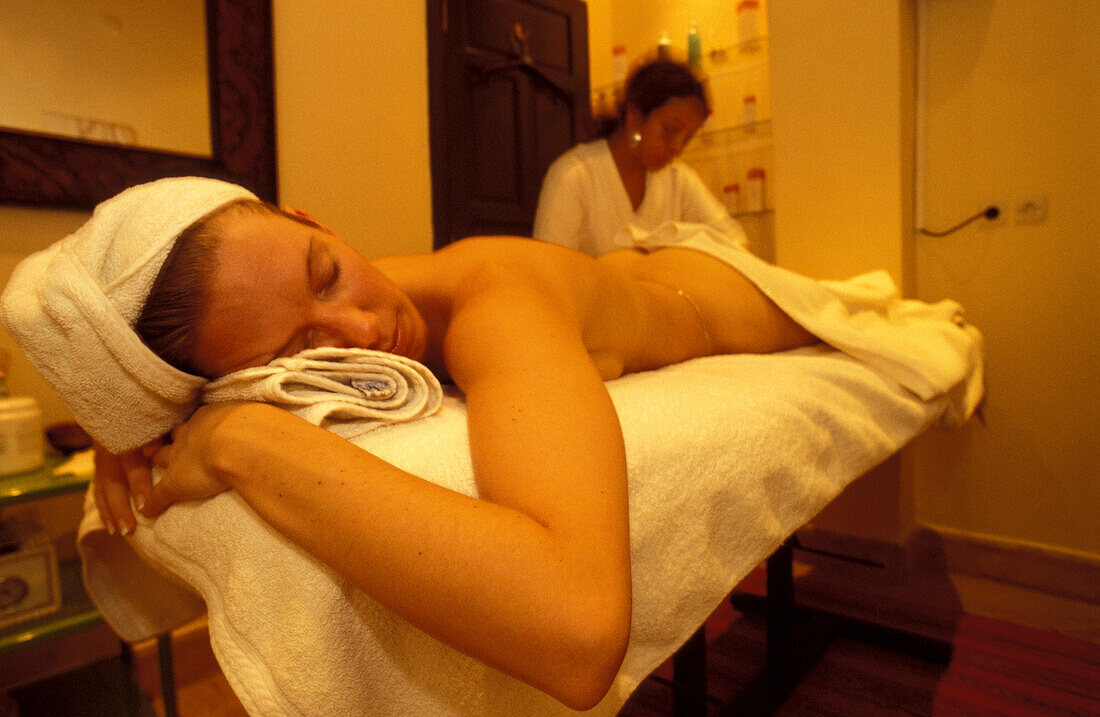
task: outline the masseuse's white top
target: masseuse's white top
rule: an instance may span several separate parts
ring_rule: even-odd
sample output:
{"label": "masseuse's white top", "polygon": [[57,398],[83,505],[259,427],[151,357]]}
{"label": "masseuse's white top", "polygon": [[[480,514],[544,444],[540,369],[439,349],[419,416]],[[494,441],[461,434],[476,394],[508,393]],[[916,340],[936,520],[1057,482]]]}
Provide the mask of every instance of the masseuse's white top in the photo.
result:
{"label": "masseuse's white top", "polygon": [[631,225],[647,233],[668,221],[689,222],[709,225],[729,237],[731,244],[747,245],[747,237],[741,225],[730,217],[724,206],[712,195],[697,174],[683,162],[675,161],[658,171],[647,173],[645,194],[639,209],[635,211],[616,167],[607,141],[603,139],[589,143],[577,145],[556,159],[548,170],[542,186],[533,231],[534,238],[562,245],[595,256],[632,244],[631,234],[622,231]]}

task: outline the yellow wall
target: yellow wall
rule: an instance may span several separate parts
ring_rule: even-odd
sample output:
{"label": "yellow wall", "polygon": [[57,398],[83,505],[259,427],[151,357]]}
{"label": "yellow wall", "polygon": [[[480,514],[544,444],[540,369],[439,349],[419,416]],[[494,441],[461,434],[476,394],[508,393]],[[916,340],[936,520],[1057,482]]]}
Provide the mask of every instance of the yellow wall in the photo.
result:
{"label": "yellow wall", "polygon": [[[770,178],[775,208],[775,257],[778,264],[815,278],[841,279],[875,269],[886,269],[902,289],[911,288],[912,213],[915,10],[908,0],[876,0],[855,5],[819,0],[771,0],[768,11],[774,150],[774,176]],[[869,539],[901,543],[913,526],[913,484],[906,460],[895,460],[856,482],[814,521],[828,530]]]}
{"label": "yellow wall", "polygon": [[347,0],[318,3],[305,0],[274,0],[275,52],[280,201],[306,209],[330,225],[368,257],[432,250],[430,166],[428,136],[427,61],[425,2],[382,3]]}
{"label": "yellow wall", "polygon": [[947,227],[992,202],[1014,203],[1033,196],[1048,197],[1048,219],[1039,226],[1020,226],[1010,216],[1002,226],[968,228],[944,239],[921,237],[916,248],[919,297],[931,300],[947,296],[958,299],[985,334],[987,353],[986,425],[975,422],[959,433],[936,433],[921,441],[915,454],[918,473],[916,504],[918,520],[961,531],[1080,552],[1100,562],[1100,440],[1096,437],[1100,422],[1100,353],[1098,224],[1100,220],[1100,44],[1100,5],[1090,0],[987,0],[983,1],[929,0],[928,9],[926,92],[923,143],[923,219],[929,227]]}
{"label": "yellow wall", "polygon": [[911,247],[912,227],[913,82],[911,64],[914,46],[912,2],[888,0],[847,4],[821,0],[772,0],[769,8],[773,123],[775,147],[776,259],[779,264],[816,278],[843,278],[872,269],[886,269],[900,285],[907,284],[907,253]]}
{"label": "yellow wall", "polygon": [[[914,523],[944,528],[951,534],[1062,553],[1076,560],[1100,561],[1100,537],[1095,518],[1100,501],[1096,396],[1098,355],[1097,296],[1098,147],[1097,98],[1100,64],[1095,38],[1100,27],[1100,5],[1082,0],[1036,3],[1025,0],[922,0],[922,4],[891,0],[848,7],[829,2],[774,0],[770,4],[773,106],[776,150],[777,259],[780,263],[813,276],[840,276],[878,266],[889,269],[910,294],[929,301],[957,298],[987,337],[987,426],[974,421],[959,432],[932,431],[905,453],[897,475],[861,483],[826,516],[830,527],[879,538]],[[942,229],[996,201],[1009,205],[1034,196],[1048,197],[1049,218],[1040,226],[972,226],[946,239],[913,236],[914,210],[906,206],[919,189],[921,222]],[[906,98],[906,83],[916,74],[913,59],[917,9],[927,19],[922,114]],[[921,165],[911,175],[906,133],[918,119]],[[883,505],[900,511],[893,526],[868,508]]]}

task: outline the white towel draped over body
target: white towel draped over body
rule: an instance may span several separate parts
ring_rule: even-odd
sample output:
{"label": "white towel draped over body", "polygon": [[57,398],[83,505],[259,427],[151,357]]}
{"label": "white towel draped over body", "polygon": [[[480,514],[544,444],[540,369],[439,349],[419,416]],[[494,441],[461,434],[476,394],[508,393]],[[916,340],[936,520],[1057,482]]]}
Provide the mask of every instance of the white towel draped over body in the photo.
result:
{"label": "white towel draped over body", "polygon": [[[813,332],[842,346],[821,344],[779,354],[707,357],[607,383],[622,426],[629,474],[633,609],[629,647],[614,686],[593,714],[614,715],[640,681],[670,656],[737,584],[787,536],[810,519],[853,480],[873,468],[950,410],[965,418],[980,395],[980,337],[949,307],[904,306],[876,279],[827,286],[737,255],[731,262]],[[225,675],[251,715],[555,715],[572,713],[547,696],[437,642],[400,619],[268,526],[231,490],[205,501],[178,504],[154,522],[142,518],[131,539],[107,535],[90,500],[78,539],[89,592],[110,624],[129,641],[153,636],[208,611],[211,644]],[[448,394],[435,414],[358,433],[353,443],[400,468],[446,488],[478,496],[469,454],[465,404]],[[327,383],[315,378],[267,381],[280,374],[255,371],[260,380],[232,389],[237,397],[311,393]],[[342,386],[332,393],[357,398]]]}

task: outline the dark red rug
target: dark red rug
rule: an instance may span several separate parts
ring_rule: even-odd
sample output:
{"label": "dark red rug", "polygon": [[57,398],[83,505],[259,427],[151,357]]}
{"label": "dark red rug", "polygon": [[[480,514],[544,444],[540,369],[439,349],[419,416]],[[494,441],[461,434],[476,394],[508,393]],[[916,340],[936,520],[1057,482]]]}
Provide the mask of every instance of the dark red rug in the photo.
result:
{"label": "dark red rug", "polygon": [[[1022,715],[1100,716],[1100,645],[1094,643],[994,619],[965,615],[958,618],[953,641],[953,653],[949,664],[935,663],[881,646],[839,637],[776,713],[780,716],[858,717],[907,715],[996,717]],[[724,602],[708,621],[708,693],[713,699],[711,714],[717,714],[717,704],[731,700],[763,664],[764,624],[759,615],[741,614]],[[620,712],[620,717],[653,717],[672,714],[671,690],[659,680],[647,680]],[[666,663],[655,674],[666,680],[671,678],[671,666]]]}
{"label": "dark red rug", "polygon": [[962,616],[957,625],[952,660],[936,686],[934,698],[934,715],[1100,715],[1100,644],[1069,638],[1054,632],[1039,630],[984,617]]}

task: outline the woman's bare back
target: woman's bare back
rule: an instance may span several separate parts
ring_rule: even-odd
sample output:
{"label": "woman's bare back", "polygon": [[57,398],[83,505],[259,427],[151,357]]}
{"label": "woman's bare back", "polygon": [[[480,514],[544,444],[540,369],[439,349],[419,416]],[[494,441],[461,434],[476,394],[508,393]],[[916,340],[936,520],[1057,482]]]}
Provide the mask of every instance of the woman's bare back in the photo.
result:
{"label": "woman's bare back", "polygon": [[697,250],[668,247],[646,253],[627,248],[594,259],[551,244],[511,238],[479,238],[460,241],[432,255],[389,258],[374,262],[406,291],[424,315],[436,344],[443,339],[452,303],[484,287],[489,277],[502,273],[540,284],[573,313],[585,346],[605,381],[629,373],[653,369],[709,354],[766,353],[812,343],[815,338],[795,323],[734,268]]}

